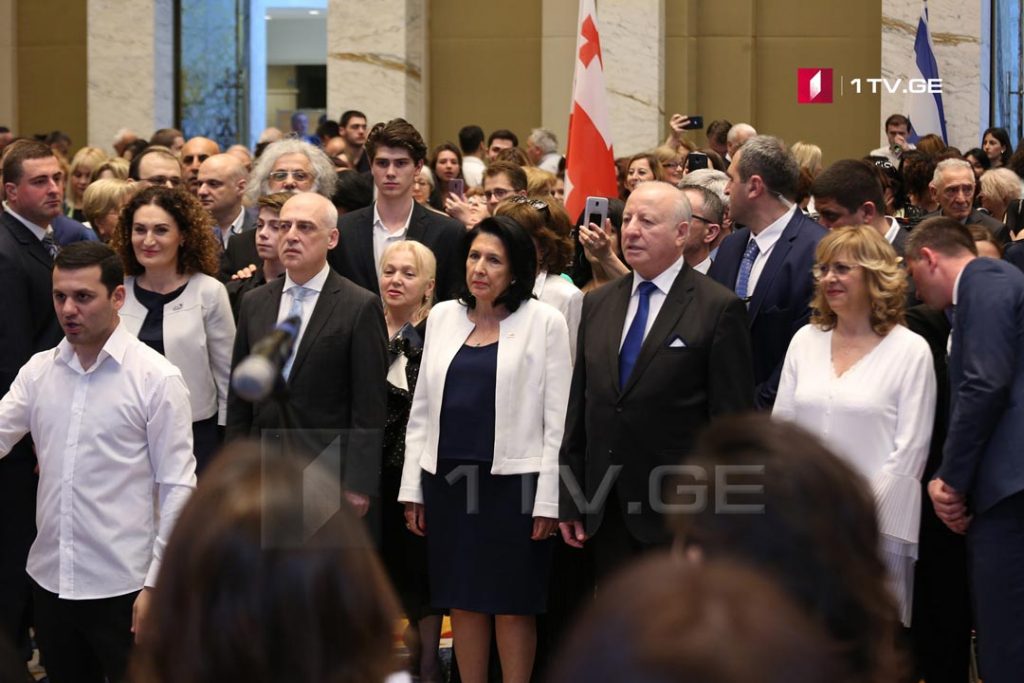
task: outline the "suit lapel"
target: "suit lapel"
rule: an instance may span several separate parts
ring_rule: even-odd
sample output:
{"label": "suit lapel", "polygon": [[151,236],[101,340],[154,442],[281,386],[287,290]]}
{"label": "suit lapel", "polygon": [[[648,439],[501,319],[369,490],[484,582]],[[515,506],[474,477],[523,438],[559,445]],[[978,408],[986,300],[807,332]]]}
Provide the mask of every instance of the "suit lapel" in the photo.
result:
{"label": "suit lapel", "polygon": [[408,230],[405,238],[413,240],[423,243],[427,228],[425,219],[427,215],[427,210],[422,207],[417,203],[413,201],[413,207]]}
{"label": "suit lapel", "polygon": [[604,320],[606,347],[605,353],[609,360],[606,364],[611,373],[610,382],[618,393],[620,387],[619,368],[619,349],[622,337],[628,307],[632,292],[633,278],[632,274],[627,274],[613,284],[605,285],[607,287],[615,287],[616,291],[610,293]]}
{"label": "suit lapel", "polygon": [[299,347],[296,351],[289,377],[292,378],[296,376],[309,352],[326,323],[330,318],[339,299],[337,295],[340,289],[340,277],[331,271],[319,296],[304,333]]}
{"label": "suit lapel", "polygon": [[773,248],[769,257],[759,277],[748,308],[749,319],[752,325],[765,299],[766,294],[771,288],[774,279],[787,259],[793,243],[799,232],[802,215],[799,209],[797,209]]}
{"label": "suit lapel", "polygon": [[25,251],[35,259],[49,271],[53,269],[53,259],[36,236],[15,217],[5,212],[2,217],[12,235],[22,246]]}
{"label": "suit lapel", "polygon": [[374,231],[374,205],[368,208],[365,224],[361,228],[353,231],[351,236],[356,243],[352,245],[353,251],[353,263],[356,270],[362,270],[361,276],[364,282],[372,283],[374,292],[379,294],[379,288],[374,255],[373,235]]}
{"label": "suit lapel", "polygon": [[253,319],[249,327],[251,345],[272,331],[276,324],[285,279],[282,277],[267,285],[265,291],[261,305],[253,308]]}
{"label": "suit lapel", "polygon": [[729,245],[730,249],[729,253],[723,253],[721,247],[716,262],[722,270],[722,278],[719,282],[729,289],[734,291],[739,271],[740,262],[747,243],[750,237],[750,232],[748,228],[743,228],[737,231],[737,238],[733,239],[733,244]]}
{"label": "suit lapel", "polygon": [[683,268],[677,276],[649,332],[645,338],[632,373],[622,392],[623,395],[627,394],[637,382],[642,374],[679,320],[692,299],[694,286],[693,280],[694,276],[692,269],[684,264]]}

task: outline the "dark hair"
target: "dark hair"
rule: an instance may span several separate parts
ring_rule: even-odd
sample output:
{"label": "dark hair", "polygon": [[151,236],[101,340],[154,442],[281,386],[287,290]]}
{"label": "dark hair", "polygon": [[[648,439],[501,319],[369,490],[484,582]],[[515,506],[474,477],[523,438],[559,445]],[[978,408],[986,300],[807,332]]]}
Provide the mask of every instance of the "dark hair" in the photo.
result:
{"label": "dark hair", "polygon": [[[898,611],[886,582],[886,571],[878,551],[880,541],[873,495],[867,483],[852,467],[830,452],[818,439],[794,424],[752,414],[718,419],[699,437],[694,454],[686,463],[708,473],[723,465],[736,467],[727,486],[752,485],[742,502],[759,507],[759,514],[720,514],[713,505],[694,512],[669,518],[678,539],[700,550],[706,558],[731,560],[759,568],[777,580],[809,616],[820,622],[844,652],[849,672],[862,683],[898,680],[900,664],[895,644]],[[726,483],[711,475],[704,486],[707,500],[718,500]]]}
{"label": "dark hair", "polygon": [[761,177],[769,193],[777,193],[790,200],[794,197],[799,175],[799,166],[793,154],[779,138],[765,135],[756,135],[747,140],[740,148],[738,171],[740,179],[746,183],[754,174]]}
{"label": "dark hair", "polygon": [[[494,300],[494,306],[503,305],[510,312],[515,312],[523,302],[533,297],[533,288],[536,280],[537,264],[535,247],[528,233],[514,220],[505,216],[486,217],[464,235],[461,254],[462,263],[466,263],[472,244],[479,235],[486,234],[496,237],[501,241],[505,249],[510,272],[511,281],[509,287]],[[458,299],[470,309],[475,308],[476,302],[464,280]]]}
{"label": "dark hair", "polygon": [[513,143],[512,147],[518,147],[519,143],[517,135],[508,129],[497,129],[490,133],[487,139],[487,145],[489,148],[495,139],[504,139],[509,140]]}
{"label": "dark hair", "polygon": [[983,226],[975,224],[966,226],[972,237],[975,243],[984,242],[992,244],[1002,259],[1004,252],[1004,248],[1001,242],[995,237],[993,233]]}
{"label": "dark hair", "polygon": [[131,238],[136,210],[147,205],[154,205],[164,210],[173,218],[184,239],[178,253],[177,268],[179,273],[203,273],[213,276],[218,275],[221,246],[213,232],[213,219],[196,197],[181,187],[172,189],[161,186],[152,186],[144,189],[133,197],[121,212],[111,244],[121,258],[127,274],[133,276],[141,275],[146,269],[137,261]]}
{"label": "dark hair", "polygon": [[62,270],[78,270],[95,266],[100,268],[101,281],[110,296],[118,286],[124,285],[124,270],[119,256],[106,243],[95,241],[78,241],[67,245],[59,251],[54,261],[54,268]]}
{"label": "dark hair", "polygon": [[1013,150],[1007,130],[1002,127],[990,127],[983,132],[982,139],[983,142],[986,135],[990,135],[996,139],[1003,147],[1003,151],[1001,155],[1001,162],[1004,166],[1008,164]]}
{"label": "dark hair", "polygon": [[921,137],[916,144],[917,149],[932,155],[937,155],[945,150],[948,147],[941,137],[933,133],[929,133]]}
{"label": "dark hair", "polygon": [[954,219],[943,216],[935,216],[926,219],[917,225],[911,233],[905,245],[905,254],[908,259],[914,259],[918,257],[921,249],[926,247],[948,256],[953,256],[967,251],[977,256],[977,249],[974,239],[967,227]]}
{"label": "dark hair", "polygon": [[829,683],[845,680],[839,652],[817,625],[780,588],[778,584],[752,568],[726,562],[693,563],[679,556],[658,553],[649,555],[613,577],[575,627],[549,679],[550,683],[673,683],[684,681],[707,683]]}
{"label": "dark hair", "polygon": [[[211,683],[228,680],[267,683],[290,680],[354,683],[384,680],[395,668],[392,634],[398,614],[397,601],[364,529],[349,507],[330,496],[318,506],[303,481],[314,480],[330,487],[331,474],[287,452],[265,457],[258,444],[241,443],[220,454],[203,474],[203,482],[185,506],[168,543],[144,637],[133,662],[131,679],[151,683]],[[304,512],[311,504],[327,521],[310,535],[303,525]]]}
{"label": "dark hair", "polygon": [[164,146],[147,143],[143,149],[130,160],[129,167],[129,178],[136,181],[141,180],[140,173],[140,168],[141,162],[145,157],[153,155],[161,156],[174,161],[180,165],[180,160],[168,147]]}
{"label": "dark hair", "polygon": [[514,163],[505,161],[493,161],[484,169],[483,178],[492,178],[498,175],[503,174],[507,177],[514,191],[518,192],[526,190],[528,185],[526,174],[522,167]]}
{"label": "dark hair", "polygon": [[370,206],[373,202],[373,176],[368,173],[361,173],[350,170],[338,174],[336,187],[331,199],[335,206],[342,211],[349,212]]}
{"label": "dark hair", "polygon": [[886,208],[883,189],[875,169],[863,161],[854,159],[842,159],[832,164],[815,178],[810,191],[816,201],[820,198],[833,199],[849,212],[856,212],[865,202],[872,201],[878,214],[885,214]]}
{"label": "dark hair", "polygon": [[427,147],[418,130],[404,119],[396,118],[384,123],[375,124],[368,136],[365,147],[371,161],[375,158],[377,147],[383,147],[402,148],[408,150],[415,165],[426,159]]}
{"label": "dark hair", "polygon": [[70,136],[59,130],[54,130],[45,136],[45,140],[46,144],[51,145],[58,143],[67,143],[68,145],[72,142]]}
{"label": "dark hair", "polygon": [[348,124],[352,118],[360,118],[367,120],[366,116],[363,112],[356,110],[347,110],[340,116],[339,124],[341,128],[347,127]]}
{"label": "dark hair", "polygon": [[20,182],[23,174],[23,163],[28,160],[55,158],[56,154],[48,144],[35,140],[21,139],[8,144],[3,151],[2,171],[3,183],[12,183],[16,185]]}
{"label": "dark hair", "polygon": [[510,147],[502,149],[495,155],[494,160],[513,163],[521,167],[526,167],[534,165],[524,150],[518,147]]}
{"label": "dark hair", "polygon": [[460,148],[463,154],[473,154],[477,153],[484,139],[484,133],[481,127],[477,125],[467,125],[460,129],[458,135]]}
{"label": "dark hair", "polygon": [[969,157],[972,158],[985,170],[991,169],[991,161],[981,148],[976,147],[969,150],[963,154],[963,159],[970,161]]}
{"label": "dark hair", "polygon": [[317,126],[316,133],[317,136],[322,139],[328,139],[340,136],[340,128],[338,123],[332,120],[325,120]]}
{"label": "dark hair", "polygon": [[908,196],[913,195],[919,202],[923,200],[927,201],[930,195],[929,185],[933,178],[937,162],[934,156],[923,151],[917,150],[908,150],[902,155],[900,168],[905,192]]}
{"label": "dark hair", "polygon": [[910,120],[904,115],[896,113],[898,114],[893,114],[888,117],[885,122],[884,127],[887,131],[890,126],[899,125],[906,126],[909,132],[910,126]]}
{"label": "dark hair", "polygon": [[122,154],[126,156],[130,153],[131,161],[138,157],[150,146],[148,141],[140,138],[137,138],[125,146]]}
{"label": "dark hair", "polygon": [[154,132],[149,141],[149,145],[161,146],[171,148],[176,138],[180,137],[184,138],[182,131],[172,128],[161,128]]}
{"label": "dark hair", "polygon": [[720,171],[724,173],[727,172],[727,166],[724,160],[720,154],[714,150],[709,148],[700,148],[698,151],[708,156],[711,161],[714,170]]}
{"label": "dark hair", "polygon": [[540,254],[539,268],[551,274],[560,274],[568,267],[573,255],[573,245],[569,219],[560,203],[550,197],[538,198],[528,198],[521,195],[515,195],[502,201],[495,210],[495,216],[506,216],[512,219],[529,234],[536,244],[537,250]]}
{"label": "dark hair", "polygon": [[706,136],[709,141],[713,141],[718,144],[726,144],[728,132],[732,125],[728,120],[714,120],[708,124],[706,131]]}

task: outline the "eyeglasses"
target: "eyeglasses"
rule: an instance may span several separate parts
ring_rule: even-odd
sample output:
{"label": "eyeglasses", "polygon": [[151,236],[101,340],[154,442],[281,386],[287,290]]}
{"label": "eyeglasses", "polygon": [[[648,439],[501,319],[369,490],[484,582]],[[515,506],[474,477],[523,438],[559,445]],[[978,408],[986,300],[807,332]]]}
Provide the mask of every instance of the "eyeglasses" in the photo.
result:
{"label": "eyeglasses", "polygon": [[182,183],[182,179],[179,177],[157,176],[142,179],[142,181],[153,185],[169,185],[172,187],[179,187]]}
{"label": "eyeglasses", "polygon": [[840,262],[833,263],[815,264],[812,268],[812,274],[815,280],[821,280],[828,276],[830,273],[834,273],[836,276],[841,278],[846,276],[855,269],[861,267],[857,264],[848,264]]}
{"label": "eyeglasses", "polygon": [[709,225],[714,225],[719,224],[714,221],[710,221],[710,220],[702,216],[696,214],[692,214],[691,218],[694,219],[699,220]]}
{"label": "eyeglasses", "polygon": [[210,155],[206,154],[200,154],[198,155],[192,155],[184,156],[182,160],[184,164],[189,165],[197,161],[201,163],[209,158]]}
{"label": "eyeglasses", "polygon": [[527,205],[531,208],[538,211],[548,211],[548,205],[544,202],[536,199],[532,199],[521,195],[512,196],[508,201],[513,205]]}
{"label": "eyeglasses", "polygon": [[494,188],[496,189],[484,191],[484,195],[489,202],[492,199],[501,200],[514,192],[514,190],[505,188]]}
{"label": "eyeglasses", "polygon": [[683,167],[683,163],[679,162],[675,162],[669,161],[671,162],[666,162],[662,163],[663,168],[668,169],[677,169]]}
{"label": "eyeglasses", "polygon": [[274,171],[269,174],[269,178],[277,182],[282,182],[287,180],[289,176],[297,182],[303,182],[312,178],[312,174],[299,170],[294,171],[282,170]]}

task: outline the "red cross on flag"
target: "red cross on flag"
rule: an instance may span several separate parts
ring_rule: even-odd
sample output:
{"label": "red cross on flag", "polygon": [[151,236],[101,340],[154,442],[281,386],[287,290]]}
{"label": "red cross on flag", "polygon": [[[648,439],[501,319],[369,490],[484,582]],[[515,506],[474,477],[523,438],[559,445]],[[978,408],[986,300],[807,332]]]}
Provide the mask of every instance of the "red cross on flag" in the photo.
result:
{"label": "red cross on flag", "polygon": [[565,205],[569,216],[575,220],[583,211],[587,196],[617,197],[618,192],[603,69],[603,62],[597,25],[594,0],[580,0],[579,27],[573,89],[573,99],[569,125],[566,160]]}

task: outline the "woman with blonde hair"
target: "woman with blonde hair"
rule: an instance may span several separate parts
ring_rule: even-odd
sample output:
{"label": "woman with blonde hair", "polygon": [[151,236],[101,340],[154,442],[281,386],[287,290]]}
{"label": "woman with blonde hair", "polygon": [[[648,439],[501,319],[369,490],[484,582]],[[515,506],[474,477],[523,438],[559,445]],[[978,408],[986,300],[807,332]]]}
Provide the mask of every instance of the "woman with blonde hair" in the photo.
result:
{"label": "woman with blonde hair", "polygon": [[121,157],[110,157],[94,169],[91,178],[91,182],[96,182],[97,180],[109,178],[125,180],[129,179],[129,171],[130,165],[128,161]]}
{"label": "woman with blonde hair", "polygon": [[87,220],[85,225],[94,230],[102,242],[110,242],[116,230],[120,212],[130,199],[136,188],[135,184],[125,179],[104,178],[93,182],[86,188],[83,198],[82,209]]}
{"label": "woman with blonde hair", "polygon": [[73,156],[70,166],[66,192],[66,214],[75,220],[82,222],[87,219],[82,208],[85,190],[91,182],[94,169],[98,167],[107,160],[107,155],[103,150],[93,147],[83,147]]}
{"label": "woman with blonde hair", "polygon": [[936,383],[930,350],[923,338],[903,327],[906,277],[892,246],[870,226],[852,226],[831,231],[818,245],[813,273],[816,283],[811,322],[794,335],[786,356],[772,416],[799,424],[817,436],[864,477],[874,492],[881,539],[880,553],[888,571],[890,587],[899,602],[901,621],[909,626],[921,509],[921,478],[928,454],[936,400]]}
{"label": "woman with blonde hair", "polygon": [[553,196],[554,189],[558,178],[553,174],[537,167],[528,166],[523,168],[527,178],[527,196],[533,198],[542,199]]}
{"label": "woman with blonde hair", "polygon": [[979,182],[980,190],[978,197],[983,208],[996,220],[1005,223],[1007,210],[1011,203],[1021,198],[1021,179],[1017,174],[1007,168],[994,168],[986,171],[982,174]]}
{"label": "woman with blonde hair", "polygon": [[664,174],[664,180],[678,187],[683,180],[686,163],[686,158],[691,150],[686,146],[673,147],[668,145],[663,145],[658,147],[654,150],[654,154],[662,167]]}

